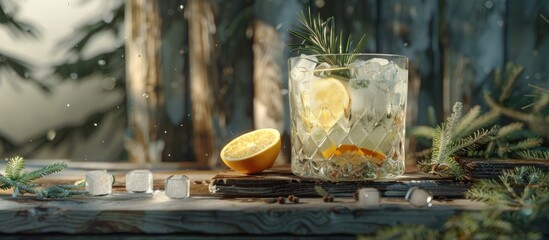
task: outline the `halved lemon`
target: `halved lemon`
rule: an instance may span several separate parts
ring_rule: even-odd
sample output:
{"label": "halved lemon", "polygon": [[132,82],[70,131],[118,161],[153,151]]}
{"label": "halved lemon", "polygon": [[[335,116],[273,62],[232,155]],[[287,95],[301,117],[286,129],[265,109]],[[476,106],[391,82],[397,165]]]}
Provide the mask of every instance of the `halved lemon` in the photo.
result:
{"label": "halved lemon", "polygon": [[340,80],[333,78],[328,78],[324,79],[319,79],[311,82],[311,109],[310,109],[315,121],[311,121],[315,125],[327,131],[349,110],[350,103],[351,101],[349,93],[345,85]]}
{"label": "halved lemon", "polygon": [[220,157],[227,166],[235,171],[247,174],[251,174],[260,172],[271,167],[275,161],[281,149],[281,144],[280,133],[275,129],[266,128],[256,130],[242,135],[229,142],[228,144],[224,146],[220,153]]}

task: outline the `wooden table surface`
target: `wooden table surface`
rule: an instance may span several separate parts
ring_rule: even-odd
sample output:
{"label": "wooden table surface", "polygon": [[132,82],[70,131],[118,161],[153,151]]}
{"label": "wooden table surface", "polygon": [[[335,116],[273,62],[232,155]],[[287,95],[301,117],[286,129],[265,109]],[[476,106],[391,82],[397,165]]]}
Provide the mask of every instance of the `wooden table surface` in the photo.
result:
{"label": "wooden table surface", "polygon": [[[299,204],[288,203],[282,204],[265,202],[266,198],[225,198],[212,195],[208,190],[208,185],[217,172],[211,171],[170,170],[157,168],[153,170],[155,190],[153,194],[126,193],[124,187],[124,175],[128,169],[116,169],[112,172],[116,178],[113,195],[96,197],[90,196],[82,196],[58,200],[38,200],[30,196],[11,198],[11,191],[0,192],[0,234],[26,234],[49,233],[77,234],[177,234],[222,235],[227,234],[264,236],[273,234],[293,236],[340,235],[352,236],[371,233],[378,229],[399,223],[424,224],[430,227],[441,228],[448,217],[463,211],[477,211],[483,208],[482,204],[463,199],[443,200],[434,200],[431,208],[417,208],[410,205],[402,198],[383,198],[381,206],[377,208],[366,208],[359,205],[350,197],[336,197],[335,202],[323,202],[320,197],[301,198]],[[187,199],[170,199],[165,196],[163,191],[164,179],[173,174],[185,174],[191,178],[191,197]],[[88,169],[82,168],[73,168],[42,179],[42,183],[71,183],[82,178]]]}

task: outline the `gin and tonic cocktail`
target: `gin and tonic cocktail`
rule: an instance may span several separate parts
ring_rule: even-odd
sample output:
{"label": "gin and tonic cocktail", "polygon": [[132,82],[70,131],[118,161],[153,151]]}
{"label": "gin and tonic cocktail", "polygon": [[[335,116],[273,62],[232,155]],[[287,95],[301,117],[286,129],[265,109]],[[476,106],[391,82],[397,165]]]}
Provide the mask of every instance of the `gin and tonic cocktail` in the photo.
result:
{"label": "gin and tonic cocktail", "polygon": [[[404,152],[405,130],[405,119],[408,78],[408,62],[406,57],[397,55],[353,54],[336,54],[332,55],[303,55],[289,59],[289,96],[291,120],[292,164],[293,173],[300,176],[332,180],[359,180],[400,176],[404,171],[405,159]],[[342,66],[328,64],[337,58],[343,58],[348,63]]]}

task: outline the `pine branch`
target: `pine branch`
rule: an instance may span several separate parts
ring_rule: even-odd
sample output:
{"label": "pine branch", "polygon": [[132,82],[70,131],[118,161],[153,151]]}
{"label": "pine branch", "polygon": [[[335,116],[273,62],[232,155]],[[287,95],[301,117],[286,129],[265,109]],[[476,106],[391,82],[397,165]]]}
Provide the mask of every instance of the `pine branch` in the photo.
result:
{"label": "pine branch", "polygon": [[67,167],[66,163],[61,162],[52,164],[30,172],[23,172],[25,162],[23,158],[19,157],[10,159],[5,170],[6,176],[0,174],[0,189],[8,189],[13,188],[12,196],[15,197],[28,193],[35,194],[37,198],[63,198],[76,195],[82,195],[88,192],[83,190],[85,184],[65,185],[54,185],[40,189],[38,184],[30,183],[33,181],[50,174],[61,171]]}
{"label": "pine branch", "polygon": [[[498,204],[518,209],[525,208],[530,208],[539,204],[536,200],[541,199],[549,198],[549,173],[546,173],[537,168],[529,166],[518,167],[512,170],[504,170],[497,180],[489,179],[481,180],[466,192],[466,197],[475,200],[485,202],[489,204]],[[535,210],[539,211],[540,209]]]}
{"label": "pine branch", "polygon": [[61,171],[67,167],[67,164],[63,162],[59,162],[41,168],[30,172],[25,173],[21,176],[20,181],[23,182],[28,183],[28,182],[36,180],[47,175],[49,175]]}
{"label": "pine branch", "polygon": [[295,44],[289,45],[294,47],[293,51],[300,51],[309,54],[350,54],[352,55],[334,55],[319,57],[322,61],[334,66],[346,66],[355,60],[353,54],[356,54],[360,48],[364,43],[365,35],[362,36],[356,46],[354,48],[350,35],[345,42],[342,31],[337,34],[335,30],[335,22],[333,17],[328,18],[326,21],[323,21],[319,13],[315,19],[311,14],[311,10],[309,8],[307,16],[303,11],[298,15],[298,19],[301,24],[301,28],[297,30],[290,30],[289,33],[303,41],[299,44]]}
{"label": "pine branch", "polygon": [[13,158],[9,159],[4,172],[7,178],[15,180],[20,178],[22,169],[26,168],[25,167],[25,161],[20,157],[18,156]]}
{"label": "pine branch", "polygon": [[549,160],[549,152],[548,150],[544,151],[538,150],[523,150],[525,151],[520,151],[516,153],[519,157],[526,159],[533,160]]}

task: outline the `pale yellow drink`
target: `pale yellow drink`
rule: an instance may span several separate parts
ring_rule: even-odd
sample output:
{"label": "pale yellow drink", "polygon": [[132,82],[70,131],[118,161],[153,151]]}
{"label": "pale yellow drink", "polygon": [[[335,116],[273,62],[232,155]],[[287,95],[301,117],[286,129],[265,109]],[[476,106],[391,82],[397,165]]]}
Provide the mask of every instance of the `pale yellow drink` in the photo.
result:
{"label": "pale yellow drink", "polygon": [[408,74],[406,57],[394,55],[356,54],[348,66],[331,66],[323,61],[327,57],[332,57],[336,55],[312,55],[289,58],[289,96],[291,120],[292,162],[292,172],[300,176],[332,180],[359,180],[400,176],[404,172],[405,158],[404,154],[405,120]]}

